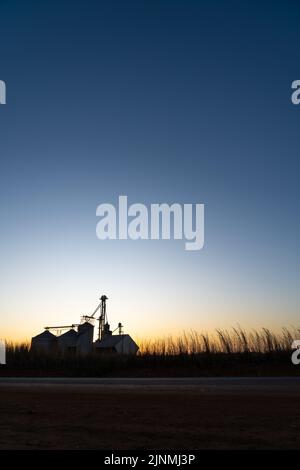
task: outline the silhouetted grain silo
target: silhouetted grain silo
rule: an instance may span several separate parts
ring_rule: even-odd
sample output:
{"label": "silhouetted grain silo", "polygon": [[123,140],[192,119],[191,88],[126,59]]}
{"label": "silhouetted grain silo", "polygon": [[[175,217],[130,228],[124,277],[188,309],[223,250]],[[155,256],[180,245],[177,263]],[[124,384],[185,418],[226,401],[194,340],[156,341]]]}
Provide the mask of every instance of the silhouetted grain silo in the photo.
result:
{"label": "silhouetted grain silo", "polygon": [[92,352],[93,350],[94,325],[88,322],[84,322],[78,326],[77,340],[76,344],[77,346],[77,351],[82,354],[87,354]]}
{"label": "silhouetted grain silo", "polygon": [[[42,350],[47,352],[56,351],[63,353],[69,353],[88,354],[94,351],[99,352],[106,352],[122,354],[136,354],[139,348],[132,338],[127,334],[123,334],[123,327],[120,322],[114,331],[110,331],[110,326],[107,320],[106,305],[107,296],[102,295],[99,303],[94,312],[90,315],[82,315],[81,324],[74,324],[67,326],[59,326],[45,327],[46,331],[34,337],[31,344],[32,349]],[[93,344],[94,328],[94,321],[98,319],[98,340]],[[56,330],[58,336],[53,335],[49,330]],[[64,330],[69,329],[64,334],[59,334]],[[99,311],[99,316],[97,319],[95,316]],[[114,334],[118,329],[118,334]]]}
{"label": "silhouetted grain silo", "polygon": [[57,337],[59,351],[63,353],[76,353],[77,333],[74,329],[71,329],[65,333]]}
{"label": "silhouetted grain silo", "polygon": [[57,346],[57,337],[53,334],[47,330],[32,338],[31,343],[31,349],[33,350],[37,350],[47,352],[52,352],[56,350]]}

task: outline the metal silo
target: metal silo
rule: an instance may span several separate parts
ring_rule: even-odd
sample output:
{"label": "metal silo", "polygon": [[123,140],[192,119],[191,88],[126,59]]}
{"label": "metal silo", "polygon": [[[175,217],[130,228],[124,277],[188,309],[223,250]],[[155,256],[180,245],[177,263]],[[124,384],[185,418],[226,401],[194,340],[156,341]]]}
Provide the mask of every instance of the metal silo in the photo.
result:
{"label": "metal silo", "polygon": [[52,352],[56,350],[57,346],[57,338],[55,335],[48,331],[44,331],[44,332],[32,338],[31,343],[31,349],[33,350],[37,350],[47,352]]}
{"label": "metal silo", "polygon": [[67,353],[75,353],[77,350],[77,333],[74,329],[70,329],[70,330],[63,334],[58,337],[58,347],[60,352]]}
{"label": "metal silo", "polygon": [[82,354],[87,354],[93,351],[93,343],[94,329],[94,325],[88,322],[84,322],[84,323],[79,325],[78,327],[77,342],[77,347],[78,351]]}

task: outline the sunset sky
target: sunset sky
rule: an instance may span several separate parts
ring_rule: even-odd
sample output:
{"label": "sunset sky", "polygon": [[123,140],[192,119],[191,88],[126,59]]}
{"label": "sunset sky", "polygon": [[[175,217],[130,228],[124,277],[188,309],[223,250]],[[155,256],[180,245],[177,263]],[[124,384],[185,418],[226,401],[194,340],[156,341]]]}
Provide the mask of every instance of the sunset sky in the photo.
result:
{"label": "sunset sky", "polygon": [[[0,78],[7,84],[7,105],[0,105],[0,261],[0,337],[13,340],[28,339],[48,325],[76,323],[82,314],[91,314],[103,293],[108,296],[108,316],[113,329],[120,320],[132,336],[165,335],[191,329],[206,329],[241,325],[246,328],[265,326],[273,328],[299,324],[300,225],[299,212],[299,155],[300,107],[291,103],[291,82],[300,78],[300,2],[242,1],[109,1],[29,1],[0,0]],[[205,245],[202,251],[190,252],[184,250],[184,241],[100,241],[96,236],[96,206],[105,202],[116,204],[120,194],[128,195],[129,203],[205,203]]]}

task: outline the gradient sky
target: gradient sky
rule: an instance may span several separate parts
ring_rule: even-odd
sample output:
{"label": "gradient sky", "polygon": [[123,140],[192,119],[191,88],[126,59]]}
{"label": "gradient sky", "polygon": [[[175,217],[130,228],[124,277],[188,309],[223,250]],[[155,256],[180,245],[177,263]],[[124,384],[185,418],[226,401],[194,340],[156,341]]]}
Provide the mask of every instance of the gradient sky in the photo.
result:
{"label": "gradient sky", "polygon": [[[299,323],[299,247],[300,233],[299,210],[299,145],[300,107],[291,104],[291,82],[300,78],[300,5],[298,1],[124,1],[0,1],[0,78],[7,83],[7,105],[0,107],[0,208],[1,222],[0,245],[0,336],[9,339],[30,338],[46,325],[78,322],[81,314],[91,314],[101,294],[107,294],[109,320],[114,328],[119,320],[133,336],[165,335],[183,330],[235,326],[239,323],[246,328],[265,326],[275,328]],[[198,252],[186,252],[183,241],[101,241],[96,238],[96,206],[103,202],[116,203],[120,194],[127,194],[130,203],[205,203],[205,248]]]}

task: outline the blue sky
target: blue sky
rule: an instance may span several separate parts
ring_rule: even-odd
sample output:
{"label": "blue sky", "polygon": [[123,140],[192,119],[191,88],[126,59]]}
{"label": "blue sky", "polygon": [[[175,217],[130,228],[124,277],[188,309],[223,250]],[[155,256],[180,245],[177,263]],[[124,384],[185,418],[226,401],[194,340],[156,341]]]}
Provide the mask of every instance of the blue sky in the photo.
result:
{"label": "blue sky", "polygon": [[[291,82],[300,78],[299,36],[300,8],[299,2],[239,1],[130,1],[90,2],[76,1],[0,1],[0,78],[7,83],[7,105],[0,107],[0,204],[1,224],[0,335],[16,338],[30,337],[47,324],[76,322],[83,313],[90,313],[103,292],[109,297],[108,314],[112,325],[122,320],[126,330],[137,335],[166,334],[192,328],[205,329],[239,324],[248,327],[297,324],[299,308],[299,142],[300,108],[291,104]],[[205,203],[205,248],[199,252],[185,252],[182,241],[101,241],[96,238],[96,206],[103,202],[117,203],[118,194],[127,194],[131,203]]]}

